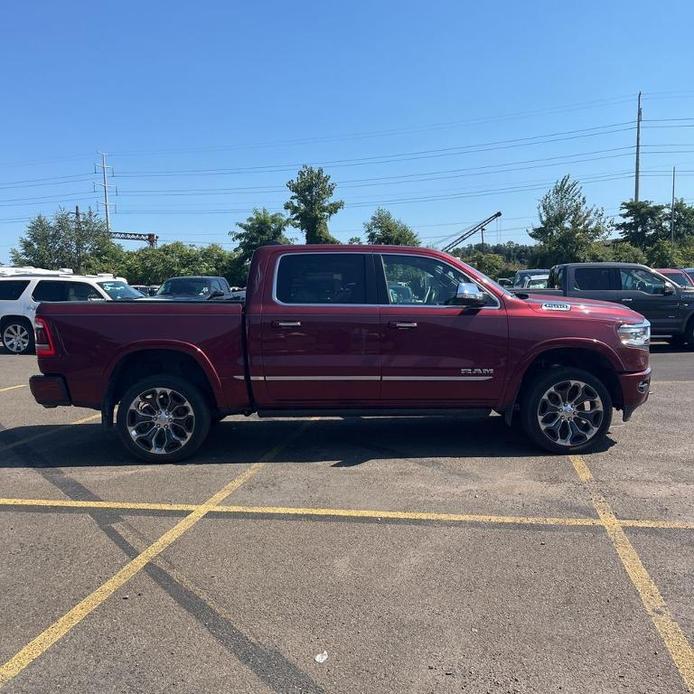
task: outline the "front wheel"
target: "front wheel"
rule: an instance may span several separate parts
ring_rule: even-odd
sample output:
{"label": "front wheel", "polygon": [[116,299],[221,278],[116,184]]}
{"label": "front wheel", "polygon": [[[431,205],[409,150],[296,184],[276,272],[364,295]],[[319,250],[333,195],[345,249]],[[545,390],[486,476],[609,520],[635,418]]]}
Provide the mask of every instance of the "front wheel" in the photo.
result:
{"label": "front wheel", "polygon": [[537,377],[532,381],[521,402],[521,419],[526,434],[541,447],[554,453],[572,453],[587,450],[602,441],[611,423],[612,411],[612,402],[609,392],[602,382],[592,374],[577,368],[559,367]]}
{"label": "front wheel", "polygon": [[199,389],[183,379],[164,374],[141,380],[128,389],[121,399],[118,409],[116,427],[121,440],[130,453],[150,463],[167,463],[180,461],[192,455],[202,444],[207,436],[210,426],[210,407]]}

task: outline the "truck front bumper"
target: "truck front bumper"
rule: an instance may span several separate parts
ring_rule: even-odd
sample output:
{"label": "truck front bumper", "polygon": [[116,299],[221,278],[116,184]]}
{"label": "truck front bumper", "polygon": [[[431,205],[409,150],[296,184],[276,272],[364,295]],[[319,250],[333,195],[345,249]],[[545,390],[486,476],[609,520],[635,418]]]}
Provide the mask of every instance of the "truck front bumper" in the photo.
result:
{"label": "truck front bumper", "polygon": [[619,374],[619,379],[622,392],[623,404],[623,421],[628,421],[636,408],[645,403],[648,398],[650,392],[651,372],[650,367],[644,371],[632,373]]}
{"label": "truck front bumper", "polygon": [[70,405],[72,404],[68,389],[64,379],[60,376],[43,376],[32,376],[30,379],[30,388],[33,396],[38,403],[47,408]]}

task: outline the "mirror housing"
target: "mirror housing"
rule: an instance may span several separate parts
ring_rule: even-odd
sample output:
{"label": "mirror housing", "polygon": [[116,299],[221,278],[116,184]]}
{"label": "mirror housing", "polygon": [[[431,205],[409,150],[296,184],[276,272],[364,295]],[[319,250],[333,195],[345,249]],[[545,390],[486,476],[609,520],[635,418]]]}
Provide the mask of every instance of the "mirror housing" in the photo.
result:
{"label": "mirror housing", "polygon": [[663,294],[666,295],[672,295],[676,292],[675,291],[674,287],[670,284],[666,282],[663,290]]}
{"label": "mirror housing", "polygon": [[467,307],[481,307],[487,305],[487,296],[476,284],[469,282],[460,282],[457,288],[455,300],[455,304]]}

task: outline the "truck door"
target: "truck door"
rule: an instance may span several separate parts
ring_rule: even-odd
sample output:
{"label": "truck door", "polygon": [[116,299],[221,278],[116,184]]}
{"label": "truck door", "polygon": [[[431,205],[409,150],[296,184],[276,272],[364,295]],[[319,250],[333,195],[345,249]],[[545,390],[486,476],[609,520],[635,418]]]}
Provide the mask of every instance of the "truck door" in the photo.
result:
{"label": "truck door", "polygon": [[623,304],[642,314],[652,323],[652,334],[669,334],[672,330],[677,331],[681,329],[680,310],[680,290],[659,276],[643,268],[620,268],[621,294]]}
{"label": "truck door", "polygon": [[470,404],[492,404],[500,396],[505,377],[508,346],[508,328],[506,312],[495,297],[489,295],[489,305],[479,309],[465,309],[452,303],[459,283],[470,280],[460,270],[438,258],[395,252],[376,256],[376,268],[384,304],[381,313],[383,339],[382,400],[384,404],[415,406]]}
{"label": "truck door", "polygon": [[289,252],[279,257],[276,265],[271,299],[263,303],[261,322],[262,375],[254,387],[260,407],[293,403],[299,406],[308,406],[312,403],[337,407],[373,402],[380,397],[380,328],[373,273],[373,255],[359,252]]}

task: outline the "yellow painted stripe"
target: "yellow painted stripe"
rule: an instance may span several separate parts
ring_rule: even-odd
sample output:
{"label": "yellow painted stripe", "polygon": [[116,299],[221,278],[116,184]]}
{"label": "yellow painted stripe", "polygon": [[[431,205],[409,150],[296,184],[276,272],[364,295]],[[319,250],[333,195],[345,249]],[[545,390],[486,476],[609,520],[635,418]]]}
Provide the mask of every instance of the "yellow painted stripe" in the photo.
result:
{"label": "yellow painted stripe", "polygon": [[8,392],[11,391],[19,389],[25,388],[28,386],[25,384],[20,384],[22,385],[17,385],[13,386],[5,387],[0,388],[0,393]]}
{"label": "yellow painted stripe", "polygon": [[55,428],[52,428],[48,431],[41,432],[23,439],[0,447],[0,453],[27,444],[32,443],[43,438],[54,435],[65,430],[65,426],[70,426],[83,424],[95,421],[101,418],[101,414],[94,414],[69,423],[68,425],[59,425]]}
{"label": "yellow painted stripe", "polygon": [[92,593],[81,601],[23,648],[0,668],[0,688],[6,684],[71,630],[115,592],[146,566],[150,562],[207,514],[212,509],[254,475],[262,467],[262,463],[256,463],[226,485],[148,547]]}
{"label": "yellow painted stripe", "polygon": [[63,499],[33,499],[11,498],[0,498],[0,506],[15,506],[38,507],[89,509],[128,510],[143,510],[189,512],[196,510],[200,504],[161,503],[117,501],[99,501]]}
{"label": "yellow painted stripe", "polygon": [[600,525],[600,520],[591,518],[566,518],[511,516],[472,514],[461,514],[426,512],[420,512],[323,508],[236,506],[218,506],[213,510],[217,512],[243,514],[291,515],[323,516],[330,517],[364,518],[435,521],[468,522],[507,524],[582,526]]}
{"label": "yellow painted stripe", "polygon": [[599,492],[589,469],[582,456],[570,456],[571,461],[578,476],[588,487],[596,511],[619,557],[622,564],[638,593],[643,605],[656,628],[680,674],[689,690],[694,691],[694,652],[681,628],[672,616],[658,588],[646,570],[636,550],[628,538],[606,499]]}
{"label": "yellow painted stripe", "polygon": [[[565,526],[594,526],[604,524],[599,518],[575,517],[540,517],[470,514],[459,514],[436,512],[391,511],[383,510],[299,507],[219,505],[211,508],[209,512],[234,514],[297,515],[330,517],[392,519],[472,523]],[[73,500],[71,499],[49,499],[15,498],[0,498],[0,506],[46,507],[62,508],[119,510],[123,511],[134,510],[166,511],[171,512],[190,512],[198,508],[198,504],[187,503]],[[645,519],[615,519],[621,527],[694,530],[694,522]]]}

